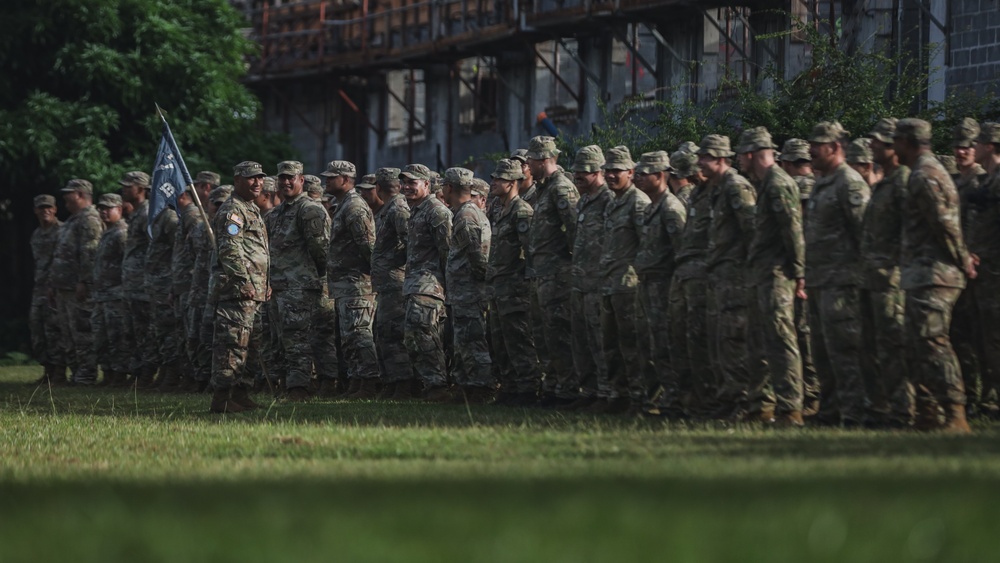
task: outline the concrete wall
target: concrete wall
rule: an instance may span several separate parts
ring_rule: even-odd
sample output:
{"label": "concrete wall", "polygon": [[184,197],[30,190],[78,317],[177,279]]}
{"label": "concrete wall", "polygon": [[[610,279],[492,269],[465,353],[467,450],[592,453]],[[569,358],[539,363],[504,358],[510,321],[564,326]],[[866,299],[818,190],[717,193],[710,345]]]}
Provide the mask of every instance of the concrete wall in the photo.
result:
{"label": "concrete wall", "polygon": [[951,64],[946,72],[947,86],[949,90],[969,89],[982,96],[996,96],[998,92],[998,80],[1000,80],[1000,0],[951,0],[951,28],[950,40]]}

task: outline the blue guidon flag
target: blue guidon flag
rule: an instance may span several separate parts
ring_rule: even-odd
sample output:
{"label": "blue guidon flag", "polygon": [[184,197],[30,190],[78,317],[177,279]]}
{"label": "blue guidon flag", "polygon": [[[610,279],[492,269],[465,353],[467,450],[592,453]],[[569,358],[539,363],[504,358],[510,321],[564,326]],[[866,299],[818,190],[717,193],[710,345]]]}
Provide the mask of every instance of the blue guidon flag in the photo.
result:
{"label": "blue guidon flag", "polygon": [[177,147],[168,124],[163,117],[163,127],[161,140],[151,176],[149,214],[147,230],[148,235],[152,238],[152,226],[156,218],[167,206],[176,209],[177,197],[193,182],[180,152]]}

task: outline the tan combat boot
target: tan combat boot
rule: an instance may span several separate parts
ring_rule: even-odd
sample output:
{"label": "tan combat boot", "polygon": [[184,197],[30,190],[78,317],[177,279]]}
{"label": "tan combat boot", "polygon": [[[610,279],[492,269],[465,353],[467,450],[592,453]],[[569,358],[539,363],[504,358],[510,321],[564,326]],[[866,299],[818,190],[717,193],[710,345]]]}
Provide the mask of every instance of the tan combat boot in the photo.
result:
{"label": "tan combat boot", "polygon": [[231,399],[231,389],[219,389],[214,392],[210,405],[210,412],[215,413],[238,413],[246,410],[243,406]]}
{"label": "tan combat boot", "polygon": [[250,396],[247,388],[242,386],[237,386],[232,388],[231,393],[231,402],[235,402],[241,406],[246,410],[254,410],[260,408],[260,405],[254,401]]}

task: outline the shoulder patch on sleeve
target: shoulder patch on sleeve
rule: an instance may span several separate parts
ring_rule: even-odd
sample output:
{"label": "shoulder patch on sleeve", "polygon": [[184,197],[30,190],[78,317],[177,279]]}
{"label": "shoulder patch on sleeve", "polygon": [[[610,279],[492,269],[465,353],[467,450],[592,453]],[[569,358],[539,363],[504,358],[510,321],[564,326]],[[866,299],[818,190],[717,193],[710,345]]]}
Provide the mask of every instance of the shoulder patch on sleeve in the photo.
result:
{"label": "shoulder patch on sleeve", "polygon": [[528,222],[529,221],[523,220],[518,222],[517,227],[518,232],[523,233],[527,233],[530,227],[530,226]]}
{"label": "shoulder patch on sleeve", "polygon": [[848,195],[848,200],[850,204],[856,206],[861,205],[864,201],[863,194],[857,192],[853,192]]}
{"label": "shoulder patch on sleeve", "polygon": [[240,230],[239,226],[233,223],[231,223],[226,227],[226,231],[230,236],[235,236],[239,234]]}
{"label": "shoulder patch on sleeve", "polygon": [[244,223],[242,218],[237,214],[236,213],[232,213],[229,218],[230,220],[238,226],[243,226]]}
{"label": "shoulder patch on sleeve", "polygon": [[568,200],[564,198],[560,198],[557,203],[557,205],[558,209],[563,210],[567,209],[569,206],[569,202]]}

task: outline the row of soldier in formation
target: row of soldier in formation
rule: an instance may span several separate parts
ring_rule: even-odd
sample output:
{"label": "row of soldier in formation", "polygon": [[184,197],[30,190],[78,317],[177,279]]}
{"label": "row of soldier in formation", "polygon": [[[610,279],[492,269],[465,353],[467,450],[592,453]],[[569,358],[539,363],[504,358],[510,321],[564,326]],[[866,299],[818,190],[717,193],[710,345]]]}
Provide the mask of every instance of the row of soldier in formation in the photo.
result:
{"label": "row of soldier in formation", "polygon": [[[313,395],[543,406],[597,413],[656,413],[671,418],[704,417],[799,426],[805,422],[967,431],[966,406],[992,411],[1000,349],[998,220],[1000,125],[967,119],[954,131],[954,157],[938,158],[930,150],[931,126],[922,120],[885,118],[863,139],[854,140],[837,122],[818,123],[807,140],[789,139],[779,151],[764,127],[745,130],[734,147],[721,134],[633,159],[626,147],[583,147],[564,172],[554,138],[541,136],[497,164],[488,184],[463,167],[437,175],[421,164],[381,169],[357,182],[354,164],[333,160],[324,172],[325,189],[294,160],[278,164],[276,177],[267,177],[260,163],[239,163],[231,186],[220,186],[217,173],[200,172],[193,188],[206,203],[207,223],[187,192],[148,225],[147,174],[126,173],[120,195],[105,194],[93,209],[89,182],[73,179],[62,192],[72,217],[60,228],[51,195],[35,198],[41,227],[32,239],[37,261],[32,333],[49,382],[64,382],[67,365],[78,383],[95,382],[100,362],[108,384],[212,391],[211,411],[236,412],[254,408],[253,388],[280,387],[288,401],[306,401]],[[952,326],[962,354],[958,358],[949,339]]]}

